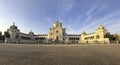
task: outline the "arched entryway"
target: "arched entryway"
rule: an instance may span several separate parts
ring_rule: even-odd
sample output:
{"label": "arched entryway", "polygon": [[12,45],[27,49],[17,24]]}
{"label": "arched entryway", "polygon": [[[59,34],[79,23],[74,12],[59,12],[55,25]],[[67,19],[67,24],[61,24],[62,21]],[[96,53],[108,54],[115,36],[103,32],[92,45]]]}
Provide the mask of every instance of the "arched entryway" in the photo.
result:
{"label": "arched entryway", "polygon": [[59,38],[60,37],[56,36],[56,42],[54,43],[59,43]]}

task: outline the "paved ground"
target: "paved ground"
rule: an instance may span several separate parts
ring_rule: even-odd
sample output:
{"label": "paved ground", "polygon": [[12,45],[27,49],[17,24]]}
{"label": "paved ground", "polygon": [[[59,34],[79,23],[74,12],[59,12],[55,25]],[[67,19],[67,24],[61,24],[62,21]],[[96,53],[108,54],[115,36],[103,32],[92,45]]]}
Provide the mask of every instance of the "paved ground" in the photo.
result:
{"label": "paved ground", "polygon": [[23,45],[14,45],[10,44],[4,45],[5,44],[0,44],[0,65],[120,65],[120,45],[27,45],[29,44]]}

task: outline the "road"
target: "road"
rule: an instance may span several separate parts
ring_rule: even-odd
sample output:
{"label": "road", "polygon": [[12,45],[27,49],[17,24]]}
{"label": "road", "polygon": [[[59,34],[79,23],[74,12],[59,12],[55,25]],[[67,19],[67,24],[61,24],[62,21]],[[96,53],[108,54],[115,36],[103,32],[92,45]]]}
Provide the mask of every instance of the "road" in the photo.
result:
{"label": "road", "polygon": [[38,45],[34,44],[36,45],[24,44],[0,44],[0,65],[120,65],[120,45],[116,44],[117,45],[113,44],[109,45],[110,44],[104,45],[100,45],[94,44],[88,45],[90,44],[80,45]]}

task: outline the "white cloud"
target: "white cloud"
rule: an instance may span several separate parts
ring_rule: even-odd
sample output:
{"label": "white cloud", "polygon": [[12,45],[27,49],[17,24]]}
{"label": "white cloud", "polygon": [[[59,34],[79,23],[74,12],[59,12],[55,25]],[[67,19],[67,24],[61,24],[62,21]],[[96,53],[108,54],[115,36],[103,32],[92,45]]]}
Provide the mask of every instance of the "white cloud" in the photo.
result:
{"label": "white cloud", "polygon": [[60,21],[62,18],[62,21],[65,17],[67,13],[69,13],[74,6],[74,0],[61,0],[61,3],[59,3],[57,8],[59,13],[58,18]]}
{"label": "white cloud", "polygon": [[84,21],[83,25],[85,25],[92,20],[92,16],[90,16],[92,15],[88,16],[86,20]]}
{"label": "white cloud", "polygon": [[75,34],[79,32],[77,31],[75,31],[70,25],[66,25],[65,28],[66,28],[66,32],[69,34]]}
{"label": "white cloud", "polygon": [[96,15],[97,13],[97,16],[99,12],[100,12],[109,5],[106,4],[101,6],[98,6],[98,4],[93,4],[93,5],[86,13],[87,17],[86,15],[86,19],[83,24],[84,25],[85,25],[89,22],[90,22],[94,19],[94,15]]}
{"label": "white cloud", "polygon": [[[89,32],[94,32],[97,26],[101,24],[104,25],[105,25],[105,26],[108,30],[109,31],[112,33],[119,33],[120,35],[120,18],[119,20],[120,14],[120,10],[117,10],[113,12],[112,13],[107,15],[102,18],[92,21],[91,20],[91,24],[88,24],[80,30],[80,32],[85,31],[91,33]],[[114,20],[114,18],[115,18],[115,19]],[[88,18],[88,20],[89,20],[89,19]]]}
{"label": "white cloud", "polygon": [[47,17],[46,20],[48,23],[52,23],[53,21],[51,17]]}
{"label": "white cloud", "polygon": [[80,28],[79,32],[83,32],[84,31],[88,33],[93,32],[94,32],[97,26],[97,24],[96,23],[92,23],[88,25],[87,25],[81,29]]}
{"label": "white cloud", "polygon": [[1,30],[3,34],[5,30],[6,32],[7,28],[11,25],[10,24],[14,23],[11,21],[6,20],[8,19],[0,19],[0,32]]}
{"label": "white cloud", "polygon": [[86,19],[83,24],[84,25],[88,24],[87,23],[93,19],[93,12],[97,9],[98,5],[97,4],[93,4],[93,5],[86,13]]}
{"label": "white cloud", "polygon": [[103,5],[99,7],[98,8],[93,14],[94,15],[98,14],[100,12],[105,9],[108,5],[106,4],[104,5]]}
{"label": "white cloud", "polygon": [[87,16],[92,15],[93,12],[97,9],[98,5],[95,4],[94,6],[89,9],[86,13]]}
{"label": "white cloud", "polygon": [[120,16],[120,10],[117,10],[113,12],[112,13],[105,16],[100,20],[105,20],[115,17]]}
{"label": "white cloud", "polygon": [[109,24],[111,25],[105,24],[108,25],[107,28],[111,33],[119,33],[120,35],[120,19],[118,20],[112,20],[107,23],[111,23]]}
{"label": "white cloud", "polygon": [[63,5],[63,9],[67,12],[69,12],[72,8],[74,5],[74,0],[62,0]]}

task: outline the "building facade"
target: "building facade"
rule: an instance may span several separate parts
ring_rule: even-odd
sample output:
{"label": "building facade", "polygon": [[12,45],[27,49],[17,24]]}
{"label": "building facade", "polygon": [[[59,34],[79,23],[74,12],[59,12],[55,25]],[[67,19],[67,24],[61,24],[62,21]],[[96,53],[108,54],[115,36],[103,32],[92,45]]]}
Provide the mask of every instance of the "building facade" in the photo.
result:
{"label": "building facade", "polygon": [[52,43],[56,43],[54,44],[59,43],[109,43],[109,38],[104,38],[104,35],[108,32],[107,29],[104,28],[104,26],[100,25],[96,30],[95,32],[90,34],[85,34],[87,33],[83,32],[80,34],[68,34],[66,33],[66,29],[62,27],[62,23],[61,23],[58,21],[56,21],[50,29],[48,33],[49,34],[39,34],[37,35],[35,34],[31,31],[27,34],[28,33],[24,33],[20,32],[20,31],[16,25],[14,24],[8,29],[6,30],[9,32],[10,36],[10,38],[8,38],[4,41],[7,43],[40,43],[38,44],[43,43],[49,44]]}
{"label": "building facade", "polygon": [[109,38],[106,38],[104,37],[107,32],[108,34],[108,30],[103,27],[105,26],[100,25],[96,30],[95,32],[88,34],[87,34],[84,32],[82,32],[80,38],[79,42],[82,43],[109,43]]}
{"label": "building facade", "polygon": [[62,23],[59,23],[58,21],[54,23],[52,28],[50,28],[50,30],[48,34],[48,39],[52,40],[50,41],[61,42],[66,41],[66,29],[64,28],[62,28]]}

